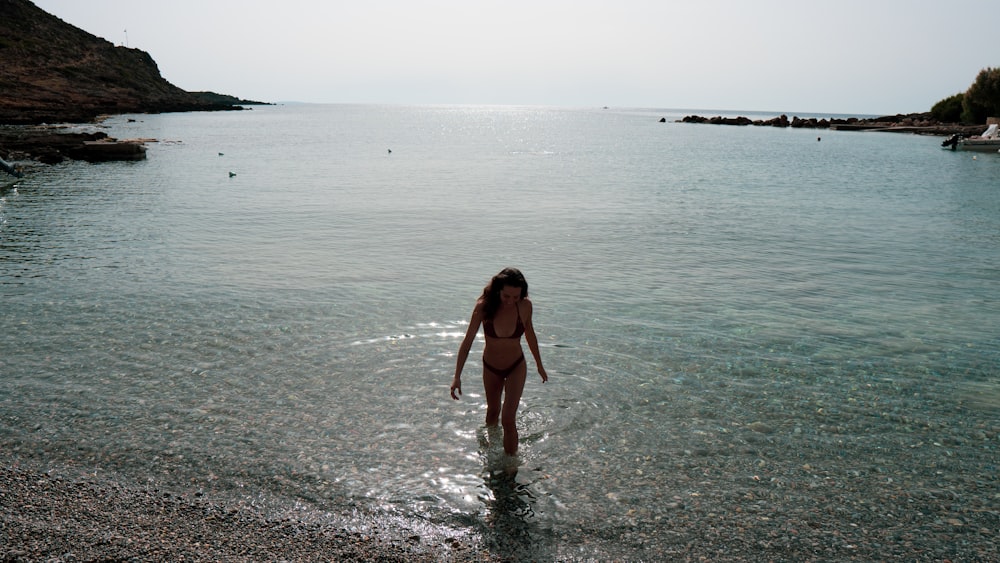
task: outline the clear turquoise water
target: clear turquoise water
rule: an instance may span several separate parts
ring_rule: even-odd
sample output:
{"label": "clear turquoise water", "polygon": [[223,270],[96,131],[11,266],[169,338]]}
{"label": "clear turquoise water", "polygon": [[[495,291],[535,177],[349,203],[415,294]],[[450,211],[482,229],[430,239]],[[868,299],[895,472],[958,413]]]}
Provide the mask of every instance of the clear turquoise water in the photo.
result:
{"label": "clear turquoise water", "polygon": [[[663,528],[680,500],[729,487],[727,479],[850,458],[893,462],[908,446],[907,427],[934,421],[954,429],[1000,427],[997,366],[1000,359],[1000,156],[944,152],[932,136],[673,124],[684,113],[667,110],[289,105],[242,112],[113,117],[104,125],[112,136],[155,138],[143,163],[68,163],[40,170],[0,199],[0,445],[14,455],[186,490],[197,489],[282,511],[319,515],[357,509],[481,536],[498,552],[540,559],[617,554],[652,557],[665,545]],[[530,371],[519,417],[524,446],[516,482],[495,479],[497,447],[481,444],[484,410],[475,349],[465,373],[465,398],[457,404],[447,397],[457,348],[475,298],[489,277],[507,264],[521,268],[528,277],[549,384]],[[986,479],[996,479],[996,440],[967,460]],[[711,475],[705,467],[736,467],[738,475]]]}

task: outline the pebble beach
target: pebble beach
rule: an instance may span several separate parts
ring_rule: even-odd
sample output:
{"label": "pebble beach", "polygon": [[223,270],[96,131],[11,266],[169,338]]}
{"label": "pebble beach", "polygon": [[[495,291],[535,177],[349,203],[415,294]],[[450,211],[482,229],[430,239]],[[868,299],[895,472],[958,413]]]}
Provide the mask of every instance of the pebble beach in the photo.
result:
{"label": "pebble beach", "polygon": [[[694,451],[675,461],[677,483],[702,479],[698,494],[665,497],[655,511],[666,514],[653,548],[644,551],[644,534],[619,539],[629,553],[593,553],[577,558],[572,553],[589,542],[587,537],[565,537],[553,554],[526,549],[524,558],[508,545],[496,550],[480,536],[456,529],[453,534],[422,534],[404,526],[394,527],[357,513],[319,517],[275,517],[252,505],[228,503],[194,491],[169,491],[128,483],[126,478],[89,475],[67,467],[56,469],[7,457],[0,472],[0,560],[7,562],[60,561],[722,561],[1000,561],[1000,496],[992,453],[999,429],[991,427],[947,428],[924,425],[915,429],[909,457],[892,452],[899,462],[882,466],[875,449],[870,459],[847,458],[820,467],[767,464],[748,450],[709,462]],[[755,430],[764,449],[769,439],[763,424]],[[637,517],[651,508],[636,505]],[[492,530],[494,541],[503,532]]]}
{"label": "pebble beach", "polygon": [[226,505],[197,493],[173,492],[126,484],[120,480],[90,476],[69,477],[55,471],[30,469],[7,458],[0,472],[0,562],[66,561],[305,561],[491,561],[489,556],[456,539],[437,539],[438,545],[428,545],[426,539],[414,534],[401,534],[399,530],[378,530],[376,525],[357,522],[350,528],[287,518],[274,519],[251,507]]}

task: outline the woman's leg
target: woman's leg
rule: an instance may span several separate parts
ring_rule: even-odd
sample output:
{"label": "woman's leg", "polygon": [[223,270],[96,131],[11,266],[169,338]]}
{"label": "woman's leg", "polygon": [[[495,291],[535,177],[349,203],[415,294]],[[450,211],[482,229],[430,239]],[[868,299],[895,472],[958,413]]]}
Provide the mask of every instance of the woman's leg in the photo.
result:
{"label": "woman's leg", "polygon": [[501,398],[504,388],[504,379],[492,372],[484,366],[483,375],[484,388],[487,402],[486,423],[487,426],[497,426],[500,417],[501,405]]}
{"label": "woman's leg", "polygon": [[504,451],[509,455],[516,455],[518,448],[519,438],[516,423],[516,414],[525,383],[527,370],[526,363],[522,362],[507,378],[504,387],[504,395],[501,417],[501,422],[504,432]]}

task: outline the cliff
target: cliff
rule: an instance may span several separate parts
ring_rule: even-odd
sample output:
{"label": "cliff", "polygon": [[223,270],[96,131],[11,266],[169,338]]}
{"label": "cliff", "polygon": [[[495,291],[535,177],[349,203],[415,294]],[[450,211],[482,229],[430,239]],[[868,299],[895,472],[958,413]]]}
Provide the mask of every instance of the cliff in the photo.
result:
{"label": "cliff", "polygon": [[205,92],[188,92],[173,85],[162,77],[155,62],[149,54],[141,50],[118,46],[67,23],[37,7],[29,0],[0,0],[0,124],[36,124],[50,122],[86,122],[104,114],[127,113],[149,113],[243,109],[236,103],[257,103]]}

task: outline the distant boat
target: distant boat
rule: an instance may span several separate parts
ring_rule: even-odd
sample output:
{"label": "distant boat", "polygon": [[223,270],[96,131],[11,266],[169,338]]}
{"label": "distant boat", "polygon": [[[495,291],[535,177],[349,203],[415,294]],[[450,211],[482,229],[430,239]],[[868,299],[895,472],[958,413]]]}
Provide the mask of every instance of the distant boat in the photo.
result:
{"label": "distant boat", "polygon": [[980,136],[965,137],[958,135],[954,135],[946,140],[942,144],[943,147],[949,147],[953,150],[965,150],[985,152],[995,152],[1000,151],[1000,125],[996,124],[991,124]]}

